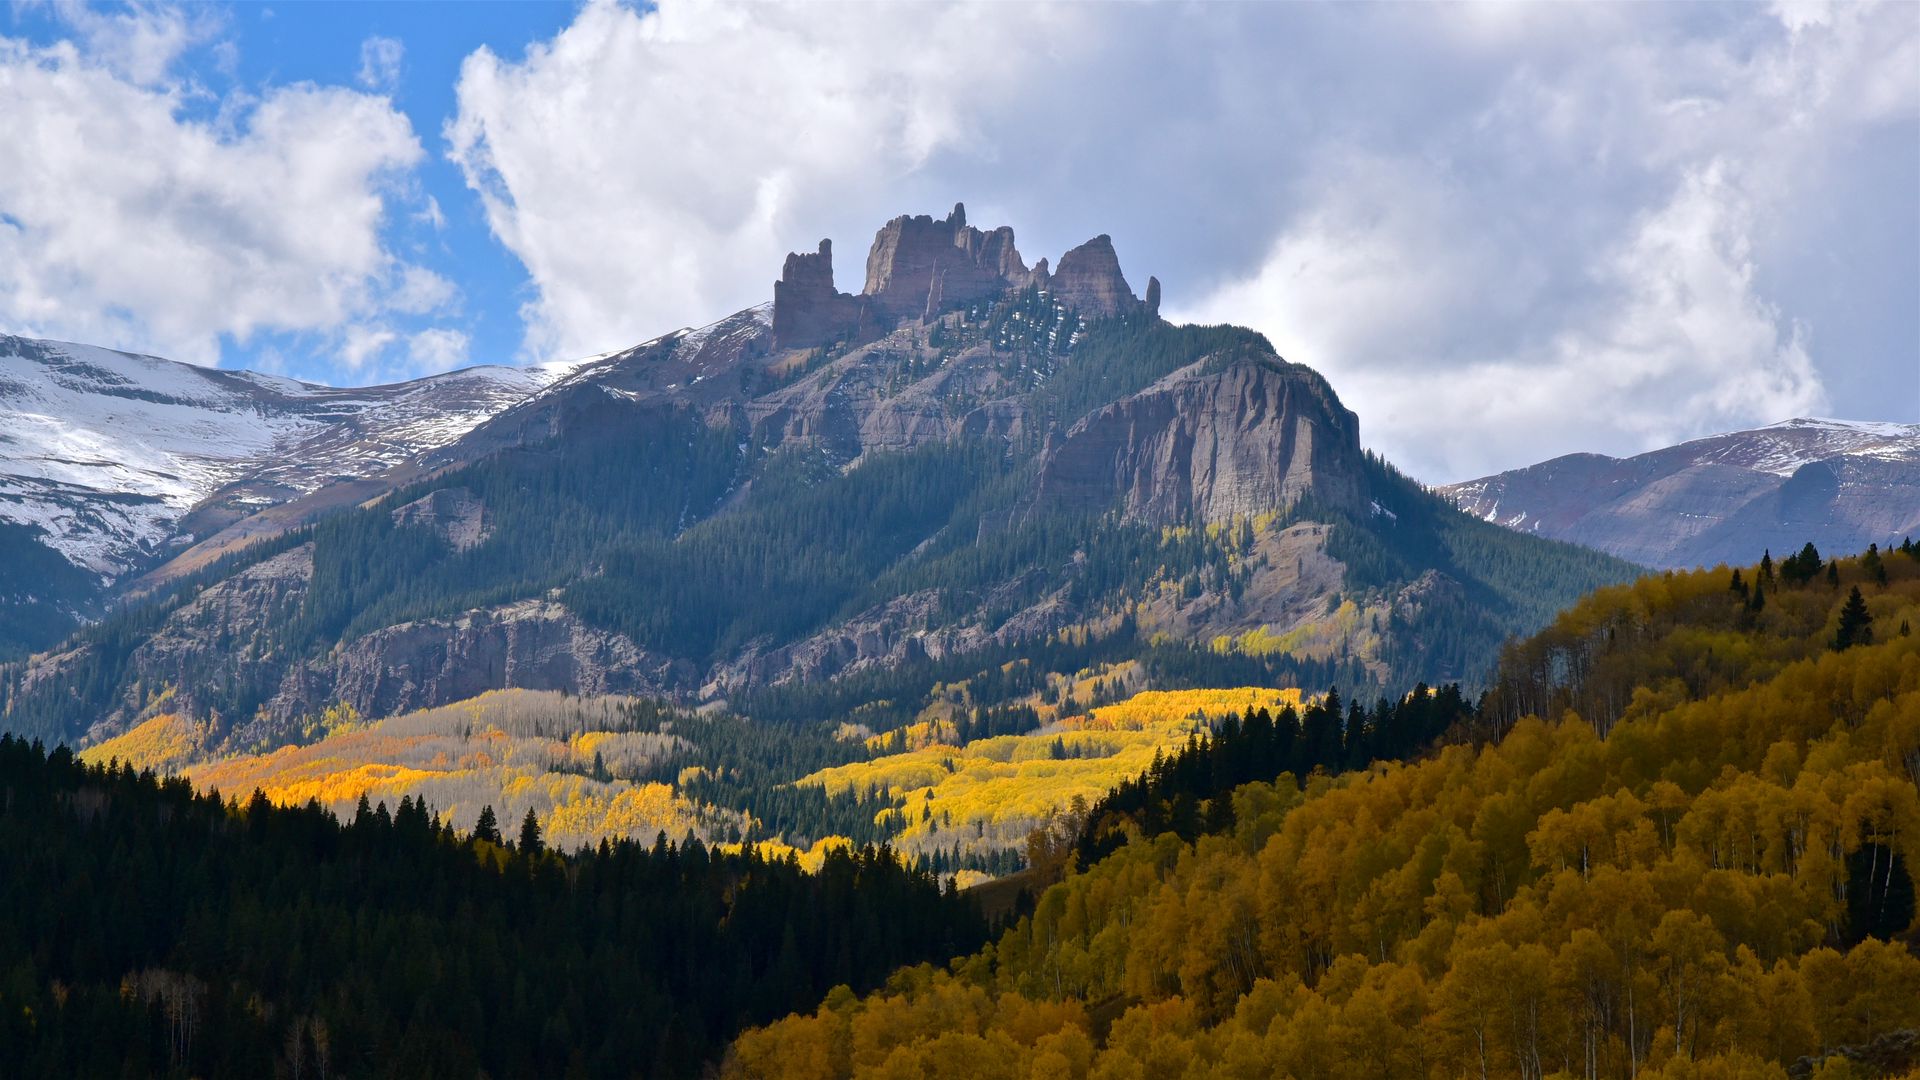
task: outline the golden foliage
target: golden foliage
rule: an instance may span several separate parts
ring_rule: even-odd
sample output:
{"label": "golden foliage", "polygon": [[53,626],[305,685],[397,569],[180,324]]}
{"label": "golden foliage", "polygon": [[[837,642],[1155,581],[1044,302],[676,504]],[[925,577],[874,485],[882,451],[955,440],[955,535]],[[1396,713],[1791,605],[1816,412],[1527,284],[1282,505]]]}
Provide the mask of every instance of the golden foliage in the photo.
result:
{"label": "golden foliage", "polygon": [[98,764],[116,760],[140,770],[163,772],[178,771],[204,754],[214,741],[213,725],[195,720],[189,716],[169,712],[153,716],[120,735],[83,750],[79,756],[89,763]]}
{"label": "golden foliage", "polygon": [[[1848,854],[1873,842],[1920,868],[1920,641],[1894,629],[1920,617],[1920,566],[1903,562],[1885,588],[1868,588],[1879,644],[1835,652],[1827,647],[1840,597],[1821,582],[1747,619],[1726,601],[1726,571],[1667,576],[1592,597],[1509,658],[1525,664],[1570,641],[1603,641],[1586,682],[1540,698],[1552,719],[1518,718],[1494,746],[1456,746],[1416,763],[1236,791],[1234,831],[1188,844],[1171,835],[1139,840],[1045,892],[1033,912],[975,957],[900,973],[878,994],[831,996],[819,1011],[742,1035],[723,1069],[731,1077],[781,1075],[791,1046],[805,1076],[940,1075],[962,1061],[970,1077],[1074,1076],[1393,1077],[1785,1077],[1785,1065],[1920,1023],[1920,960],[1903,944],[1872,940],[1841,950]],[[1621,695],[1603,729],[1570,707]],[[1647,678],[1620,694],[1631,671]]]}
{"label": "golden foliage", "polygon": [[822,770],[798,782],[823,785],[832,792],[877,790],[906,797],[903,832],[895,842],[907,854],[959,845],[964,853],[1019,848],[1033,829],[1078,797],[1090,803],[1121,781],[1147,770],[1156,754],[1181,746],[1203,723],[1254,708],[1301,704],[1300,691],[1247,688],[1147,692],[1043,727],[1032,733],[975,740],[962,748],[939,742],[876,759]]}
{"label": "golden foliage", "polygon": [[692,803],[666,784],[594,777],[595,757],[616,775],[627,774],[681,744],[673,735],[595,729],[618,721],[618,699],[576,699],[537,691],[493,691],[464,702],[365,724],[345,712],[326,725],[333,733],[312,744],[195,765],[184,771],[197,787],[241,797],[257,788],[278,805],[318,802],[343,815],[350,814],[360,797],[393,805],[402,797],[421,799],[461,829],[469,828],[483,806],[491,805],[504,828],[512,828],[530,808],[540,817],[548,844],[564,849],[596,843],[605,836],[651,841],[662,831],[676,841],[691,831],[710,839],[746,821],[738,814]]}

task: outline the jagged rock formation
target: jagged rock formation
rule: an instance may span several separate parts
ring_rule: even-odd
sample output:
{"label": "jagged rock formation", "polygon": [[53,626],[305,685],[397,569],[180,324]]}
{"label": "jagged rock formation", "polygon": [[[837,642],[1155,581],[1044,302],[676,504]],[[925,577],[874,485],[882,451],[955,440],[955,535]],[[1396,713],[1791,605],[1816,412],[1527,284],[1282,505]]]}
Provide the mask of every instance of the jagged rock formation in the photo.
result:
{"label": "jagged rock formation", "polygon": [[925,318],[949,307],[992,297],[1010,288],[1026,286],[1031,275],[1015,247],[1013,229],[1004,225],[987,233],[966,224],[964,205],[958,204],[944,221],[925,215],[895,217],[877,232],[868,257],[864,292],[874,311],[890,321]]}
{"label": "jagged rock formation", "polygon": [[1920,533],[1920,425],[1797,419],[1755,430],[1718,435],[1624,459],[1582,453],[1444,488],[1467,511],[1486,520],[1545,537],[1581,543],[1647,566],[1674,568],[1755,562],[1763,550],[1793,551],[1811,539],[1826,554],[1857,554],[1873,542],[1885,547]]}
{"label": "jagged rock formation", "polygon": [[858,297],[834,290],[830,241],[822,239],[816,254],[790,253],[775,287],[773,342],[778,349],[812,348],[838,340],[864,342],[886,327],[910,321],[930,322],[946,311],[1031,286],[1052,289],[1070,307],[1089,317],[1107,317],[1143,309],[1158,315],[1159,281],[1150,279],[1148,302],[1141,304],[1126,283],[1110,239],[1105,233],[1063,255],[1058,270],[1050,274],[1046,258],[1029,270],[1017,249],[1013,229],[1004,225],[987,232],[967,225],[964,204],[957,204],[946,219],[902,214],[878,229],[867,258],[865,283]]}
{"label": "jagged rock formation", "polygon": [[1340,405],[1323,379],[1309,370],[1276,359],[1251,356],[1207,359],[1169,375],[1141,392],[1102,408],[1075,425],[1044,457],[1036,502],[1042,506],[1099,509],[1116,504],[1131,519],[1167,524],[1196,520],[1217,521],[1285,509],[1308,495],[1329,506],[1356,509],[1363,505],[1362,457],[1356,416]]}
{"label": "jagged rock formation", "polygon": [[1055,295],[1070,308],[1090,315],[1113,316],[1131,312],[1141,305],[1125,281],[1109,235],[1103,234],[1065,253],[1051,276],[1049,286]]}
{"label": "jagged rock formation", "polygon": [[860,298],[836,291],[833,278],[831,240],[822,239],[816,254],[789,253],[781,278],[775,282],[772,333],[776,348],[810,348],[825,344],[856,331],[861,321],[863,306]]}

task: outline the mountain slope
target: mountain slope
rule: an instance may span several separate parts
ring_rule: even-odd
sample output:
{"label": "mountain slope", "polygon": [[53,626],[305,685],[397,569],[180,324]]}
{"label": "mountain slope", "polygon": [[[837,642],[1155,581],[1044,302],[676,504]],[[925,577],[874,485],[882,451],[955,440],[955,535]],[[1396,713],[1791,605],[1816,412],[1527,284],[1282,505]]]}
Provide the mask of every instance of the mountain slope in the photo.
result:
{"label": "mountain slope", "polygon": [[1580,453],[1441,489],[1469,513],[1532,534],[1584,544],[1648,566],[1675,568],[1744,562],[1759,550],[1793,551],[1810,539],[1825,550],[1862,551],[1872,542],[1889,548],[1920,529],[1920,425],[1797,419],[1759,429],[1713,436],[1626,459]]}

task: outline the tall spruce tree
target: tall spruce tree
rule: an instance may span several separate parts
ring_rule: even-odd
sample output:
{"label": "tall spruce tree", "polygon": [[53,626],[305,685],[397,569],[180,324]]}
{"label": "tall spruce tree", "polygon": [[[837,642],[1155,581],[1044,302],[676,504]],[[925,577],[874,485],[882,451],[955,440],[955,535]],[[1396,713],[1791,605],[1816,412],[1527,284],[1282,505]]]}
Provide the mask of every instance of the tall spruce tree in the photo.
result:
{"label": "tall spruce tree", "polygon": [[1853,646],[1870,644],[1872,639],[1872,616],[1868,611],[1859,588],[1854,586],[1842,608],[1837,633],[1831,647],[1838,652]]}
{"label": "tall spruce tree", "polygon": [[478,817],[472,834],[474,839],[481,840],[496,844],[502,843],[502,837],[499,829],[495,812],[490,804],[483,807]]}
{"label": "tall spruce tree", "polygon": [[525,855],[539,854],[544,848],[541,829],[537,816],[533,808],[529,807],[520,827],[518,850]]}

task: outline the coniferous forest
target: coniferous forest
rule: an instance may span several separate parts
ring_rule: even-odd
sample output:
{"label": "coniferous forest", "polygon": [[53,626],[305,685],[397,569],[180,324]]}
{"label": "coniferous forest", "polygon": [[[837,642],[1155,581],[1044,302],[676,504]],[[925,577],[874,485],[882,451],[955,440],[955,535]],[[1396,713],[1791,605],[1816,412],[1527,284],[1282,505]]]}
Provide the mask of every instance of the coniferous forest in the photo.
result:
{"label": "coniferous forest", "polygon": [[258,797],[243,805],[193,793],[187,782],[79,763],[71,753],[0,736],[0,911],[0,1076],[680,1076],[697,1074],[739,1027],[814,1006],[832,986],[872,987],[900,964],[942,959],[977,948],[987,930],[974,904],[904,866],[884,847],[832,852],[814,874],[789,861],[711,851],[698,840],[614,843],[569,855],[545,850],[537,831],[503,827],[511,845],[471,837],[412,802],[363,809],[345,823],[314,807],[276,808]]}

